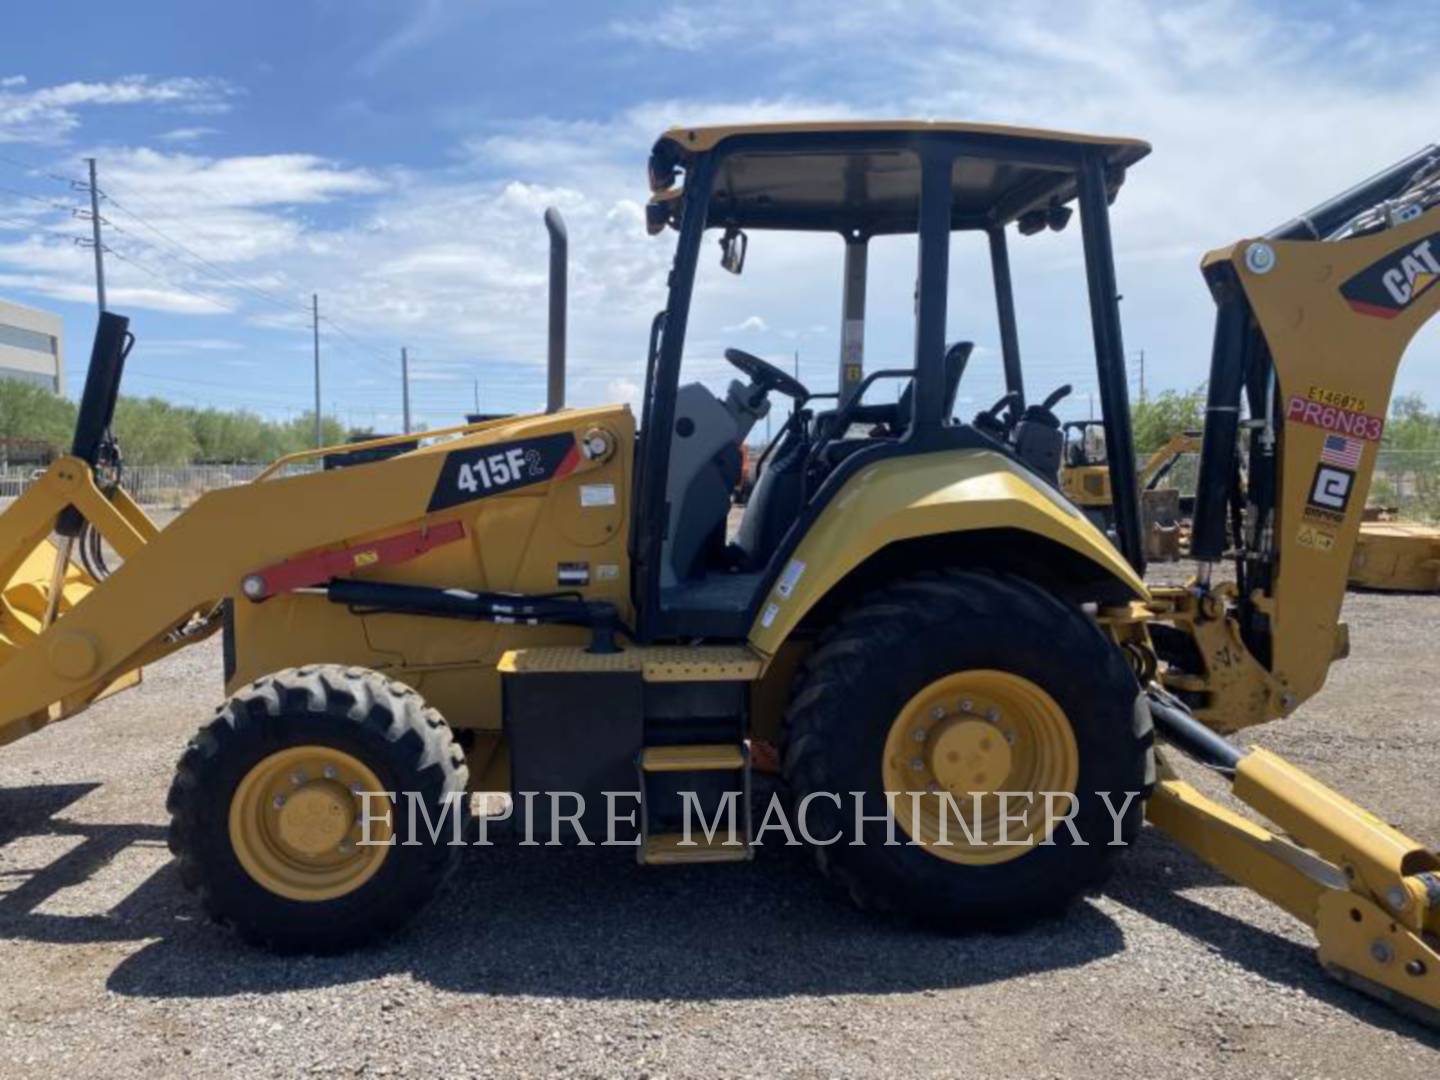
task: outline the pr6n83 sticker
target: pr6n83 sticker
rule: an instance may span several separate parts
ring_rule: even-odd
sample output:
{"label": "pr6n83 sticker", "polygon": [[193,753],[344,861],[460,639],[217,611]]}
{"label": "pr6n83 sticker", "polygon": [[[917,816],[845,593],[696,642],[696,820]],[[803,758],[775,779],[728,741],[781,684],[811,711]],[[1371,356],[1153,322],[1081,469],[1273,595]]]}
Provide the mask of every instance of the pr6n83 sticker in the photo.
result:
{"label": "pr6n83 sticker", "polygon": [[1384,429],[1384,417],[1338,406],[1298,395],[1291,395],[1287,401],[1286,420],[1373,442],[1380,442]]}
{"label": "pr6n83 sticker", "polygon": [[572,472],[579,462],[580,456],[573,434],[561,433],[451,451],[447,454],[427,508],[430,512],[563,477]]}

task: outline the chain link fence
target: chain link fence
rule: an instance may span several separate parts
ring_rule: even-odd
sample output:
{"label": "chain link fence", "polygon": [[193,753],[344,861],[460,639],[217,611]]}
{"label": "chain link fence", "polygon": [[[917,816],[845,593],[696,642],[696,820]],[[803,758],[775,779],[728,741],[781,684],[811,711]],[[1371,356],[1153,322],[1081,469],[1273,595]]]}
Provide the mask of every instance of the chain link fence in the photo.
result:
{"label": "chain link fence", "polygon": [[1369,496],[1370,506],[1394,510],[1400,518],[1430,522],[1440,521],[1440,449],[1416,450],[1382,449],[1379,453]]}
{"label": "chain link fence", "polygon": [[[182,509],[206,492],[251,482],[267,466],[263,464],[208,464],[206,465],[125,467],[122,477],[122,486],[140,505],[165,509]],[[43,468],[21,467],[0,469],[0,500],[18,497],[43,472]],[[319,465],[304,463],[286,470],[287,475],[314,469]]]}

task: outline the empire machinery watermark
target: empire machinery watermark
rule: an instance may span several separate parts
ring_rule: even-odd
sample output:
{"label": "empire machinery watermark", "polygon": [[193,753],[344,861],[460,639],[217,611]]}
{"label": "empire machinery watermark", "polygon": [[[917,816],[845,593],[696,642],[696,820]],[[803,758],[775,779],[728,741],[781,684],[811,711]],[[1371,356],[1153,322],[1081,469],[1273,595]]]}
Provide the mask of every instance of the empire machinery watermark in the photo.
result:
{"label": "empire machinery watermark", "polygon": [[[881,792],[811,792],[792,804],[773,793],[755,825],[739,791],[726,791],[721,798],[682,790],[678,826],[679,846],[762,845],[771,834],[789,846],[864,845],[877,842],[885,846],[984,847],[1052,846],[1067,833],[1070,846],[1090,846],[1075,822],[1083,807],[1074,793],[1005,791],[970,793],[962,799],[944,791],[883,792],[884,810],[878,808]],[[515,818],[520,846],[638,846],[642,841],[639,791],[603,791],[603,815],[596,815],[581,792],[558,791],[478,794],[481,801],[504,810],[472,816],[478,827],[473,833],[465,828],[464,793],[449,792],[436,812],[421,792],[361,791],[360,845],[377,846],[434,844],[490,846],[490,826]],[[1109,817],[1106,846],[1125,846],[1123,822],[1141,791],[1096,791],[1087,812],[1092,821],[1101,807]],[[1102,834],[1093,830],[1091,839],[1098,843]]]}

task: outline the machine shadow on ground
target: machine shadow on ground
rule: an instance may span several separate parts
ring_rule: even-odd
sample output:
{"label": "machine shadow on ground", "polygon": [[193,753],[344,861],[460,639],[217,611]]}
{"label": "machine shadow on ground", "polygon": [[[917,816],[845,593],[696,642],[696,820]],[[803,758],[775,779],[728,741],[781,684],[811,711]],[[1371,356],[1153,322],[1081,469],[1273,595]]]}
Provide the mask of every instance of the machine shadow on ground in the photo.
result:
{"label": "machine shadow on ground", "polygon": [[[164,845],[164,826],[78,824],[56,816],[99,785],[76,783],[0,790],[0,844],[25,836],[77,836],[77,844],[0,897],[0,936],[62,944],[147,942],[108,972],[106,989],[132,997],[216,997],[344,985],[401,973],[454,993],[593,999],[701,1000],[804,995],[909,993],[977,986],[1081,966],[1125,952],[1122,930],[1099,906],[1084,901],[1059,918],[1017,932],[943,936],[855,911],[819,878],[806,851],[770,843],[750,865],[644,869],[620,850],[524,848],[505,844],[467,850],[452,880],[423,915],[388,942],[341,956],[276,957],[252,948],[205,920],[168,861],[101,915],[47,914],[46,901],[61,890],[80,886],[130,845]],[[1183,896],[1184,890],[1228,883],[1152,829],[1144,832],[1105,892],[1113,900],[1206,946],[1238,966],[1434,1048],[1440,1036],[1325,978],[1308,948]]]}

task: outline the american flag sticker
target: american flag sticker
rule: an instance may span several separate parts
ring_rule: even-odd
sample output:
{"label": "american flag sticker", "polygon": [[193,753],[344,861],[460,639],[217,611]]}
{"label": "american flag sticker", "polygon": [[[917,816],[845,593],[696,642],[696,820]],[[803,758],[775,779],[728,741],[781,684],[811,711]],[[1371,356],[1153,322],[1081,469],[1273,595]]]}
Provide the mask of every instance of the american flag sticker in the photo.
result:
{"label": "american flag sticker", "polygon": [[1325,438],[1321,454],[1321,462],[1352,470],[1358,469],[1364,444],[1362,440],[1354,439],[1338,434],[1329,434]]}

